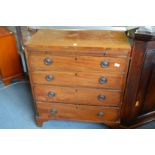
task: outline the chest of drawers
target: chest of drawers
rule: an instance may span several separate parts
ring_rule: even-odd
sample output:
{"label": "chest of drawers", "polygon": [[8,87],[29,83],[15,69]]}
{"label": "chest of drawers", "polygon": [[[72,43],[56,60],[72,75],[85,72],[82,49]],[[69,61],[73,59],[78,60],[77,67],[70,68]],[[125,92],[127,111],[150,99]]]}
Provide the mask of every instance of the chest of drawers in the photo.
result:
{"label": "chest of drawers", "polygon": [[122,32],[95,30],[40,30],[25,44],[26,50],[26,55],[31,85],[36,107],[36,122],[40,127],[44,121],[51,120],[61,120],[84,121],[103,123],[112,127],[117,127],[120,123],[120,112],[122,104],[122,101],[126,84],[126,79],[130,61],[130,53],[131,49],[125,34]]}

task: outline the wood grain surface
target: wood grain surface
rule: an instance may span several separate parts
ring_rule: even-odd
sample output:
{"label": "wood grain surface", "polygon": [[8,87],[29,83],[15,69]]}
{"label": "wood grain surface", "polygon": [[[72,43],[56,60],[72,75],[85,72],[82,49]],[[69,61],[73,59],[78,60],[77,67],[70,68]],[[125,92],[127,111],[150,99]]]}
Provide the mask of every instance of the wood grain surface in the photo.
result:
{"label": "wood grain surface", "polygon": [[43,29],[45,30],[40,30],[35,34],[32,37],[25,45],[27,48],[40,49],[48,49],[59,50],[61,47],[61,51],[63,49],[87,49],[92,48],[115,49],[125,49],[130,50],[130,46],[124,32],[115,31],[95,30],[48,30]]}
{"label": "wood grain surface", "polygon": [[[70,87],[54,86],[36,85],[35,87],[34,85],[34,90],[37,102],[38,101],[43,101],[54,102],[73,103],[91,105],[105,105],[117,106],[120,104],[122,95],[120,91],[114,91],[99,89],[81,88],[76,87],[74,88]],[[99,95],[105,95],[105,100],[100,101],[98,98]],[[56,95],[53,97],[49,97],[48,94],[50,92],[55,92]]]}
{"label": "wood grain surface", "polygon": [[[115,122],[119,121],[119,109],[117,108],[112,108],[100,106],[93,106],[79,105],[69,104],[65,105],[61,103],[52,103],[44,102],[46,103],[41,102],[37,102],[37,109],[40,117],[42,117],[45,119],[52,119],[57,120],[55,119],[66,120],[79,120],[84,121],[99,122],[110,121]],[[100,111],[103,115],[104,116],[99,116]],[[54,110],[56,111],[55,114],[51,111]]]}
{"label": "wood grain surface", "polygon": [[[125,75],[117,74],[111,74],[107,72],[100,73],[84,72],[67,72],[63,71],[59,72],[60,71],[32,71],[31,76],[32,74],[32,82],[35,84],[40,84],[53,85],[72,86],[90,87],[99,88],[107,88],[111,89],[122,90],[123,86],[123,80],[125,77]],[[99,81],[103,78],[107,79],[107,80],[104,84]],[[47,80],[48,77],[51,77],[51,80]]]}
{"label": "wood grain surface", "polygon": [[[83,56],[57,56],[53,55],[37,54],[30,54],[29,57],[29,61],[31,69],[40,70],[47,70],[66,71],[81,71],[90,72],[88,71],[95,72],[101,72],[106,71],[123,73],[126,72],[127,66],[129,60],[126,58],[121,58],[105,57],[101,57]],[[110,64],[109,65],[108,67],[101,67],[101,62],[104,62],[102,61],[106,61]],[[53,62],[49,65],[45,65],[44,61],[45,61],[46,58],[48,58]]]}

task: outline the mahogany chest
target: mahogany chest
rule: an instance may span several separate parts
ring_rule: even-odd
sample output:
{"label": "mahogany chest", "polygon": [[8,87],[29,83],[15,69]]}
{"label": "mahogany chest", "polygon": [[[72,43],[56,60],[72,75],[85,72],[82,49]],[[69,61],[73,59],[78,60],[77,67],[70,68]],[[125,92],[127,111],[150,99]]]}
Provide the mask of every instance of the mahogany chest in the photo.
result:
{"label": "mahogany chest", "polygon": [[62,120],[85,121],[103,123],[112,127],[120,126],[120,117],[122,102],[126,85],[126,81],[129,67],[130,60],[131,48],[127,38],[124,32],[114,31],[92,30],[38,30],[25,45],[26,49],[26,55],[31,85],[36,107],[36,122],[40,127],[44,121],[53,120]]}

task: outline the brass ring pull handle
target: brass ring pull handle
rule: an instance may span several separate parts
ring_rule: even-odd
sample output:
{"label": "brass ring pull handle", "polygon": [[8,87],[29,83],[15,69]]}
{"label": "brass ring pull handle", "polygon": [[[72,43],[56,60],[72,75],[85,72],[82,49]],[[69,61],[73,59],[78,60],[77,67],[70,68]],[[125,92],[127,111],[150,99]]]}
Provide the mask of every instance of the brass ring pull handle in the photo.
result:
{"label": "brass ring pull handle", "polygon": [[109,62],[107,61],[102,61],[100,64],[102,68],[110,67],[109,66]]}
{"label": "brass ring pull handle", "polygon": [[45,79],[48,81],[51,81],[55,78],[51,75],[47,75],[46,77],[45,75]]}
{"label": "brass ring pull handle", "polygon": [[44,60],[44,64],[47,65],[51,65],[52,64],[52,60],[49,58],[45,58]]}
{"label": "brass ring pull handle", "polygon": [[52,91],[49,91],[48,93],[48,97],[52,97],[56,96],[56,93]]}
{"label": "brass ring pull handle", "polygon": [[102,95],[98,95],[98,100],[100,101],[104,101],[106,98],[106,96],[101,94]]}
{"label": "brass ring pull handle", "polygon": [[56,109],[52,109],[51,108],[50,113],[53,115],[57,114],[58,111]]}
{"label": "brass ring pull handle", "polygon": [[100,77],[99,79],[99,83],[102,84],[108,83],[106,82],[108,81],[106,77]]}
{"label": "brass ring pull handle", "polygon": [[98,112],[97,115],[99,117],[103,117],[104,116],[104,112]]}

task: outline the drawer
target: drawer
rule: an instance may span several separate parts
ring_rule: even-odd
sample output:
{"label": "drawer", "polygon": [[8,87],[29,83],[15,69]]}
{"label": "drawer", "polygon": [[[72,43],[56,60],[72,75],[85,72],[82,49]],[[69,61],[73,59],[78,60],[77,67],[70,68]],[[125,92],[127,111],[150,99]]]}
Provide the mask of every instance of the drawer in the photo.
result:
{"label": "drawer", "polygon": [[36,84],[50,84],[54,85],[73,86],[81,86],[85,87],[104,88],[108,88],[117,89],[121,90],[123,86],[124,79],[124,75],[118,74],[110,74],[105,72],[101,73],[97,73],[75,72],[66,72],[60,71],[62,72],[56,71],[33,71],[32,73],[31,71],[32,78],[32,82]]}
{"label": "drawer", "polygon": [[66,71],[84,71],[89,72],[87,71],[96,72],[110,71],[115,72],[125,72],[127,67],[128,62],[128,58],[114,57],[101,57],[83,56],[57,56],[53,55],[37,54],[30,54],[29,57],[29,62],[31,69],[40,70],[47,70]]}
{"label": "drawer", "polygon": [[100,89],[94,89],[74,87],[73,88],[69,87],[52,86],[38,85],[36,86],[34,86],[34,90],[35,96],[37,101],[56,102],[67,103],[86,104],[93,105],[106,105],[117,106],[120,104],[121,98],[121,92],[117,91],[113,91]]}
{"label": "drawer", "polygon": [[70,104],[54,103],[44,103],[40,102],[36,104],[38,113],[39,115],[40,116],[47,119],[70,120],[88,121],[101,122],[107,121],[114,122],[118,122],[120,117],[120,113],[119,109],[114,107],[112,108],[100,106],[95,106],[77,105]]}

